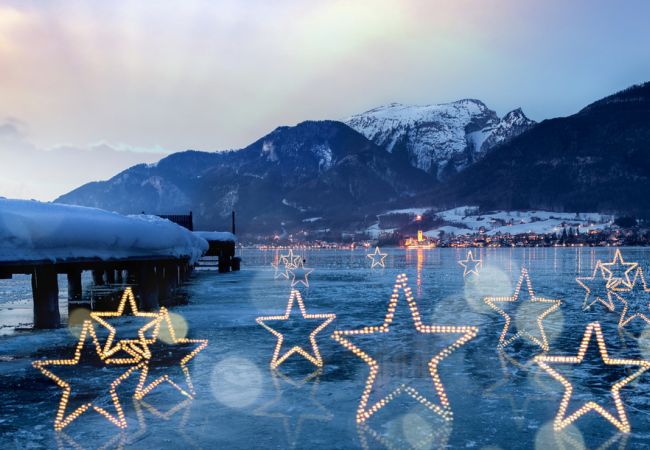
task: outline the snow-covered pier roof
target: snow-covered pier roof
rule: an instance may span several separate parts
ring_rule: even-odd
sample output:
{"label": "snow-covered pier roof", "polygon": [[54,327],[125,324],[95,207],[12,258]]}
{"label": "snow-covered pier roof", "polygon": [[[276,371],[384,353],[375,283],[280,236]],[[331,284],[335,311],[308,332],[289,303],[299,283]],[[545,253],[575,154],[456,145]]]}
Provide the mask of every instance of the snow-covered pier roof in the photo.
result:
{"label": "snow-covered pier roof", "polygon": [[0,263],[39,261],[64,262],[72,260],[97,259],[102,260],[152,258],[188,258],[192,264],[208,249],[208,241],[184,228],[157,216],[143,215],[126,216],[95,208],[21,200],[0,199]]}

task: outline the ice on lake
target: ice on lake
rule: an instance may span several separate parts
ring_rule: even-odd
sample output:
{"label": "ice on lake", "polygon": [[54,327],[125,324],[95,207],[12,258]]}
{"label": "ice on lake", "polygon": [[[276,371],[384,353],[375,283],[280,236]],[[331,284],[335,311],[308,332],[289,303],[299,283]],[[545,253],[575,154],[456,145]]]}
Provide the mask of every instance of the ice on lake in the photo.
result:
{"label": "ice on lake", "polygon": [[[612,261],[614,248],[477,249],[483,265],[480,275],[464,277],[459,261],[467,256],[464,249],[404,250],[387,248],[386,268],[371,269],[365,250],[308,250],[299,252],[314,271],[309,275],[309,287],[298,286],[308,313],[336,313],[336,319],[316,337],[324,365],[320,369],[298,355],[291,356],[275,371],[269,366],[277,338],[255,322],[256,317],[284,314],[291,289],[289,280],[275,278],[272,264],[281,252],[243,249],[242,272],[226,274],[196,272],[186,288],[190,304],[171,310],[187,328],[187,338],[209,339],[209,344],[188,365],[196,395],[192,400],[165,382],[140,401],[131,398],[138,376],[125,380],[118,389],[128,427],[121,431],[97,412],[87,412],[59,433],[52,427],[62,390],[30,365],[33,360],[71,357],[77,341],[73,329],[9,333],[10,324],[30,324],[29,278],[0,281],[0,314],[6,335],[0,337],[0,448],[8,448],[298,448],[415,448],[538,449],[571,448],[641,448],[650,445],[650,384],[646,373],[620,391],[632,431],[624,435],[595,412],[588,413],[559,433],[552,428],[565,388],[531,360],[542,350],[522,337],[504,349],[496,348],[505,320],[482,301],[485,296],[512,296],[522,267],[527,267],[536,296],[561,300],[561,307],[543,320],[551,354],[575,355],[587,323],[600,321],[610,358],[650,358],[650,340],[644,320],[634,320],[623,330],[618,330],[621,305],[612,314],[598,303],[588,311],[582,311],[586,291],[574,279],[592,274],[597,260]],[[397,275],[405,273],[424,325],[476,326],[479,334],[442,360],[437,370],[454,416],[450,421],[408,394],[398,396],[360,425],[355,418],[369,372],[369,365],[330,337],[335,330],[348,330],[383,324]],[[412,317],[401,294],[390,332],[380,340],[371,335],[359,336],[353,342],[366,350],[385,368],[378,376],[369,400],[371,404],[405,381],[433,403],[440,404],[426,365],[429,358],[449,343],[450,336],[423,336],[412,333]],[[602,371],[588,365],[566,374],[576,386],[574,406],[595,399],[614,412],[607,390],[611,380],[631,372]],[[115,378],[112,367],[72,374],[99,392]],[[508,310],[513,318],[513,330],[534,328],[529,310],[515,307]],[[279,327],[292,345],[306,335],[298,319]],[[623,248],[624,260],[637,261],[646,272],[650,255],[647,249]]]}

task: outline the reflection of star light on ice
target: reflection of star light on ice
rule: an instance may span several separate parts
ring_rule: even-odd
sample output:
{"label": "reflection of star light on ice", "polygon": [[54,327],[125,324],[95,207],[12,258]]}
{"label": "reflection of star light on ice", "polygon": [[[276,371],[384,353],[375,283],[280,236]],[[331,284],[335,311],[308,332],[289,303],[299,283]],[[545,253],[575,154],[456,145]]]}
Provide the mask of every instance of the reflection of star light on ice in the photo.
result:
{"label": "reflection of star light on ice", "polygon": [[[88,354],[96,361],[105,362],[91,321],[85,321],[74,353],[74,358],[66,360],[46,360],[33,362],[33,367],[39,370],[44,375],[54,381],[63,391],[55,418],[54,427],[57,431],[60,431],[88,410],[93,409],[119,428],[125,428],[127,424],[116,389],[121,382],[130,376],[136,367],[128,368],[110,384],[108,391],[111,401],[112,408],[115,412],[111,413],[101,406],[93,402],[87,402],[68,413],[68,404],[72,396],[89,394],[86,392],[76,392],[71,383],[64,380],[51,371],[58,367],[67,366],[75,366],[82,362],[87,362]],[[88,336],[94,348],[82,354]],[[100,386],[99,391],[103,391]]]}
{"label": "reflection of star light on ice", "polygon": [[465,277],[472,274],[479,275],[480,270],[482,266],[482,259],[475,259],[472,253],[472,251],[468,251],[466,259],[458,261],[459,265],[460,265],[464,268],[463,275]]}
{"label": "reflection of star light on ice", "polygon": [[586,311],[590,310],[595,303],[599,302],[610,311],[614,311],[615,307],[612,301],[610,289],[607,287],[609,283],[606,274],[601,265],[601,261],[597,261],[592,276],[588,277],[577,277],[576,282],[582,286],[586,291],[582,309]]}
{"label": "reflection of star light on ice", "polygon": [[294,287],[301,283],[304,287],[309,287],[309,283],[308,276],[312,273],[314,269],[304,267],[304,262],[300,261],[297,266],[290,268],[288,271],[291,277],[291,286]]}
{"label": "reflection of star light on ice", "polygon": [[[298,444],[304,421],[330,422],[334,415],[320,403],[316,400],[322,370],[318,369],[302,379],[295,380],[276,369],[272,371],[272,380],[276,392],[275,398],[254,411],[255,416],[274,418],[282,421],[290,448],[294,448]],[[299,406],[302,412],[296,417],[295,411]]]}
{"label": "reflection of star light on ice", "polygon": [[[331,337],[355,354],[370,366],[370,372],[357,410],[356,423],[363,423],[379,410],[401,394],[406,394],[447,420],[451,420],[452,414],[444,387],[438,373],[438,365],[455,350],[476,336],[479,328],[470,326],[440,326],[423,324],[417,305],[407,284],[407,279],[404,274],[398,275],[383,324],[378,326],[366,326],[360,329],[346,330],[336,330]],[[378,399],[372,399],[377,396],[377,390],[385,386],[378,386],[377,379],[391,378],[390,374],[385,373],[385,365],[392,366],[390,362],[386,364],[380,359],[384,356],[377,352],[377,342],[387,338],[393,328],[398,328],[398,337],[403,341],[403,331],[419,339],[441,337],[445,335],[452,335],[453,342],[432,355],[422,355],[414,348],[406,349],[399,359],[403,361],[404,357],[415,359],[420,358],[425,365],[424,370],[431,379],[426,384],[438,399],[436,403],[411,386],[413,371],[420,368],[409,364],[402,368],[409,374],[402,374],[400,380],[393,380],[385,390],[389,393]],[[393,323],[393,319],[398,303],[400,291],[404,294],[410,313],[412,323]],[[355,344],[359,336],[370,337],[375,344]]]}
{"label": "reflection of star light on ice", "polygon": [[[182,338],[178,337],[174,328],[170,315],[165,307],[161,307],[159,320],[154,322],[153,345],[157,344],[158,348],[152,347],[151,356],[145,359],[134,368],[140,371],[139,382],[134,395],[136,399],[141,399],[162,383],[167,382],[182,394],[193,399],[195,393],[191,378],[188,363],[209,344],[207,340]],[[170,375],[169,364],[168,360],[170,355],[181,370],[186,388],[181,387],[181,382]],[[167,342],[160,338],[161,330],[172,339]],[[153,371],[164,371],[162,375],[155,377]]]}
{"label": "reflection of star light on ice", "polygon": [[[485,303],[505,318],[505,324],[499,339],[499,346],[506,347],[519,338],[526,337],[545,351],[548,351],[549,345],[546,332],[542,321],[550,314],[560,308],[561,300],[548,299],[536,296],[533,289],[527,270],[523,268],[514,293],[511,297],[487,297],[484,299]],[[533,306],[543,309],[537,316],[534,324],[530,324],[526,321],[522,323],[523,329],[519,329],[512,337],[506,338],[513,324],[511,315],[505,312],[498,304],[516,304],[525,307],[529,307]],[[519,299],[527,294],[529,298],[528,303]],[[522,287],[524,280],[527,286],[522,291]]]}
{"label": "reflection of star light on ice", "polygon": [[384,268],[385,266],[385,259],[388,255],[384,253],[381,253],[380,248],[376,245],[374,252],[366,255],[370,260],[371,258],[371,268],[380,267]]}
{"label": "reflection of star light on ice", "polygon": [[[642,360],[622,359],[609,358],[601,328],[599,322],[593,322],[586,327],[585,332],[576,356],[554,356],[540,355],[535,358],[535,362],[564,386],[565,390],[559,409],[554,422],[554,429],[558,432],[588,412],[593,411],[598,413],[625,434],[631,430],[619,391],[650,368],[650,362]],[[584,362],[586,367],[593,367],[597,365],[601,368],[601,375],[611,371],[610,366],[628,366],[639,367],[636,371],[629,375],[620,379],[611,385],[610,392],[601,399],[612,403],[617,414],[614,415],[600,404],[594,401],[590,401],[585,403],[573,412],[569,411],[569,405],[573,398],[573,384],[553,367],[557,365],[572,365],[573,370]],[[597,359],[591,354],[586,359],[587,351],[595,338],[596,343],[599,354]],[[578,382],[582,378],[570,377]]]}
{"label": "reflection of star light on ice", "polygon": [[[316,340],[316,335],[328,325],[336,318],[336,314],[309,314],[306,310],[300,292],[292,289],[284,315],[268,316],[264,316],[256,318],[256,322],[274,335],[277,339],[270,365],[274,370],[290,356],[295,353],[301,355],[317,367],[323,367],[323,361]],[[299,310],[302,316],[299,320],[306,324],[310,322],[315,325],[308,336],[308,339],[311,346],[311,352],[306,350],[301,346],[295,345],[284,352],[282,352],[283,343],[285,338],[283,334],[272,327],[266,322],[285,322],[298,319],[292,313],[294,301],[298,303]]]}
{"label": "reflection of star light on ice", "polygon": [[619,322],[619,327],[624,327],[634,319],[639,318],[643,320],[647,323],[650,323],[650,291],[646,284],[642,269],[638,267],[633,280],[631,283],[631,288],[624,292],[618,291],[613,293],[619,302],[623,305]]}

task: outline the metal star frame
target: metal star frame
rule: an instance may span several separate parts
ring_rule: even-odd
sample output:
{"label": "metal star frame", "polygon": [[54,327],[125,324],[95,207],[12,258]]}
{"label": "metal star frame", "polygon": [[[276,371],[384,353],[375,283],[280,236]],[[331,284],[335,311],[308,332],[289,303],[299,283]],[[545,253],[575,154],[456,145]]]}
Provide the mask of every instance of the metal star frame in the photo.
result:
{"label": "metal star frame", "polygon": [[[509,345],[518,338],[525,336],[540,347],[545,351],[549,351],[549,344],[543,324],[543,320],[550,314],[558,309],[561,304],[561,300],[549,299],[536,296],[532,287],[529,275],[526,269],[523,267],[512,297],[485,297],[484,302],[505,318],[505,324],[499,339],[499,347],[505,347]],[[525,331],[518,331],[514,336],[507,340],[506,337],[512,321],[511,316],[495,304],[498,303],[515,303],[518,301],[524,279],[531,302],[547,304],[550,306],[546,310],[537,317],[537,323],[542,338],[541,340]]]}
{"label": "metal star frame", "polygon": [[[332,338],[363,360],[371,368],[357,409],[356,420],[358,424],[366,422],[369,418],[401,393],[407,394],[446,420],[452,420],[452,411],[445,390],[438,373],[438,366],[444,358],[476,336],[478,332],[478,327],[472,326],[449,326],[423,325],[417,305],[408,284],[405,273],[397,276],[394,288],[383,324],[378,326],[366,326],[360,329],[348,330],[337,330],[333,333]],[[430,359],[428,366],[434,386],[439,398],[440,405],[436,405],[410,386],[401,386],[371,406],[367,405],[379,368],[379,363],[345,337],[351,335],[364,335],[389,332],[398,300],[400,290],[404,292],[409,307],[416,331],[420,333],[447,334],[459,334],[463,335]]]}
{"label": "metal star frame", "polygon": [[[154,340],[145,338],[144,331],[159,319],[159,313],[139,312],[134,294],[131,288],[127,287],[122,296],[120,302],[116,311],[94,312],[90,312],[90,317],[107,329],[110,332],[102,350],[103,354],[107,357],[113,355],[121,349],[131,354],[133,353],[128,350],[132,348],[145,357],[150,357],[148,346]],[[152,320],[139,329],[137,335],[137,339],[120,339],[114,344],[116,329],[103,318],[114,318],[123,316],[127,301],[131,309],[133,316],[147,318]],[[133,363],[139,362],[139,358],[135,358],[127,361]]]}
{"label": "metal star frame", "polygon": [[482,267],[482,259],[475,259],[472,253],[472,251],[468,251],[466,259],[457,262],[464,268],[463,276],[466,277],[471,274],[479,275],[479,273]]}
{"label": "metal star frame", "polygon": [[[633,286],[632,285],[629,274],[632,271],[637,268],[638,264],[637,262],[624,262],[620,249],[616,249],[614,259],[608,263],[601,263],[602,268],[608,276],[608,288],[615,290],[622,289],[622,290],[629,289]],[[619,272],[623,270],[622,274]]]}
{"label": "metal star frame", "polygon": [[[607,351],[600,324],[596,322],[588,324],[576,356],[554,356],[540,355],[535,357],[535,362],[565,387],[565,392],[553,425],[555,431],[561,430],[588,412],[593,411],[598,413],[621,431],[627,434],[630,430],[630,425],[619,393],[621,389],[650,368],[650,362],[642,360],[622,359],[609,358]],[[591,340],[592,333],[595,333],[596,340],[602,360],[607,365],[617,365],[636,366],[641,367],[637,371],[613,384],[610,391],[614,401],[617,418],[599,404],[593,401],[589,401],[573,413],[567,416],[567,411],[573,392],[573,386],[569,381],[549,365],[554,363],[567,364],[581,364]]]}
{"label": "metal star frame", "polygon": [[77,345],[72,359],[62,360],[53,360],[35,361],[31,364],[44,375],[54,381],[63,391],[55,418],[54,425],[55,430],[59,431],[66,427],[90,408],[95,410],[116,426],[120,428],[126,428],[127,424],[125,418],[116,389],[121,382],[130,376],[136,367],[131,367],[111,383],[109,391],[113,406],[117,413],[116,417],[103,408],[91,402],[83,404],[66,416],[66,411],[71,392],[71,385],[47,369],[48,366],[73,366],[79,363],[81,356],[81,352],[84,347],[87,336],[90,335],[97,354],[102,360],[104,359],[91,321],[84,321]]}
{"label": "metal star frame", "polygon": [[[647,286],[643,273],[642,268],[638,267],[632,280],[630,289],[626,290],[626,292],[614,292],[615,297],[623,304],[623,308],[618,325],[620,328],[624,327],[634,319],[637,318],[643,319],[646,323],[650,323],[650,290]],[[626,293],[630,295],[639,294],[646,296],[645,309],[647,310],[647,314],[642,312],[636,312],[633,314],[628,315],[631,303],[639,300],[635,299],[626,299]]]}
{"label": "metal star frame", "polygon": [[[599,302],[610,311],[616,310],[611,297],[611,291],[607,286],[609,283],[609,279],[604,269],[600,260],[598,260],[591,277],[577,277],[576,282],[582,286],[586,291],[582,309],[585,311],[589,310],[595,303]],[[606,290],[606,299],[599,295],[594,295],[590,286],[592,282],[602,282]],[[589,302],[591,296],[593,295],[594,299],[593,301]]]}
{"label": "metal star frame", "polygon": [[[308,314],[304,305],[300,292],[294,289],[291,292],[284,315],[268,316],[257,317],[256,322],[277,337],[277,341],[270,364],[271,368],[275,369],[294,353],[300,354],[317,367],[323,367],[323,362],[316,340],[316,335],[321,331],[335,319],[337,315],[330,313]],[[264,322],[268,321],[289,320],[295,300],[298,304],[301,314],[304,319],[324,319],[323,322],[310,333],[309,338],[312,349],[311,353],[299,346],[295,346],[280,355],[284,338],[283,334],[274,329]]]}
{"label": "metal star frame", "polygon": [[376,245],[374,252],[366,255],[370,260],[371,258],[371,268],[374,268],[378,266],[384,268],[385,268],[385,259],[388,255],[385,253],[381,253],[380,248]]}
{"label": "metal star frame", "polygon": [[294,255],[293,250],[294,249],[289,249],[289,252],[285,255],[280,255],[280,262],[281,262],[287,267],[291,268],[292,267],[297,267],[298,263],[302,260],[302,257],[298,255]]}
{"label": "metal star frame", "polygon": [[164,322],[169,331],[173,345],[180,344],[198,344],[193,350],[188,353],[180,360],[179,364],[183,372],[189,391],[184,389],[172,380],[167,373],[148,383],[147,381],[151,356],[143,358],[142,362],[133,368],[141,372],[140,379],[134,395],[136,399],[140,400],[146,395],[163,382],[167,382],[175,388],[182,394],[190,398],[194,398],[195,393],[187,364],[201,351],[207,347],[208,343],[208,339],[195,339],[181,338],[177,337],[168,311],[165,307],[161,307],[159,319],[147,325],[147,327],[154,326],[153,337],[153,343],[158,339],[161,325]]}

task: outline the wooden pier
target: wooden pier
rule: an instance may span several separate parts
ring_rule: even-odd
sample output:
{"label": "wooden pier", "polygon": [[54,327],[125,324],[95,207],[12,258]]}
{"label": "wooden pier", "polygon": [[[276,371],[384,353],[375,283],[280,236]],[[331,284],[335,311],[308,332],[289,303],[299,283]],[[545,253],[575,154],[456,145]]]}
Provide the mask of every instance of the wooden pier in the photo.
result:
{"label": "wooden pier", "polygon": [[68,301],[71,309],[83,299],[82,284],[82,271],[91,271],[94,286],[113,286],[128,282],[134,289],[141,309],[151,311],[156,310],[161,306],[169,306],[174,291],[189,278],[192,268],[187,258],[179,258],[154,256],[149,258],[143,257],[106,260],[92,259],[73,259],[53,262],[49,261],[0,262],[0,278],[9,279],[15,274],[26,274],[31,276],[35,328],[57,328],[60,324],[58,274],[66,274],[68,283]]}

